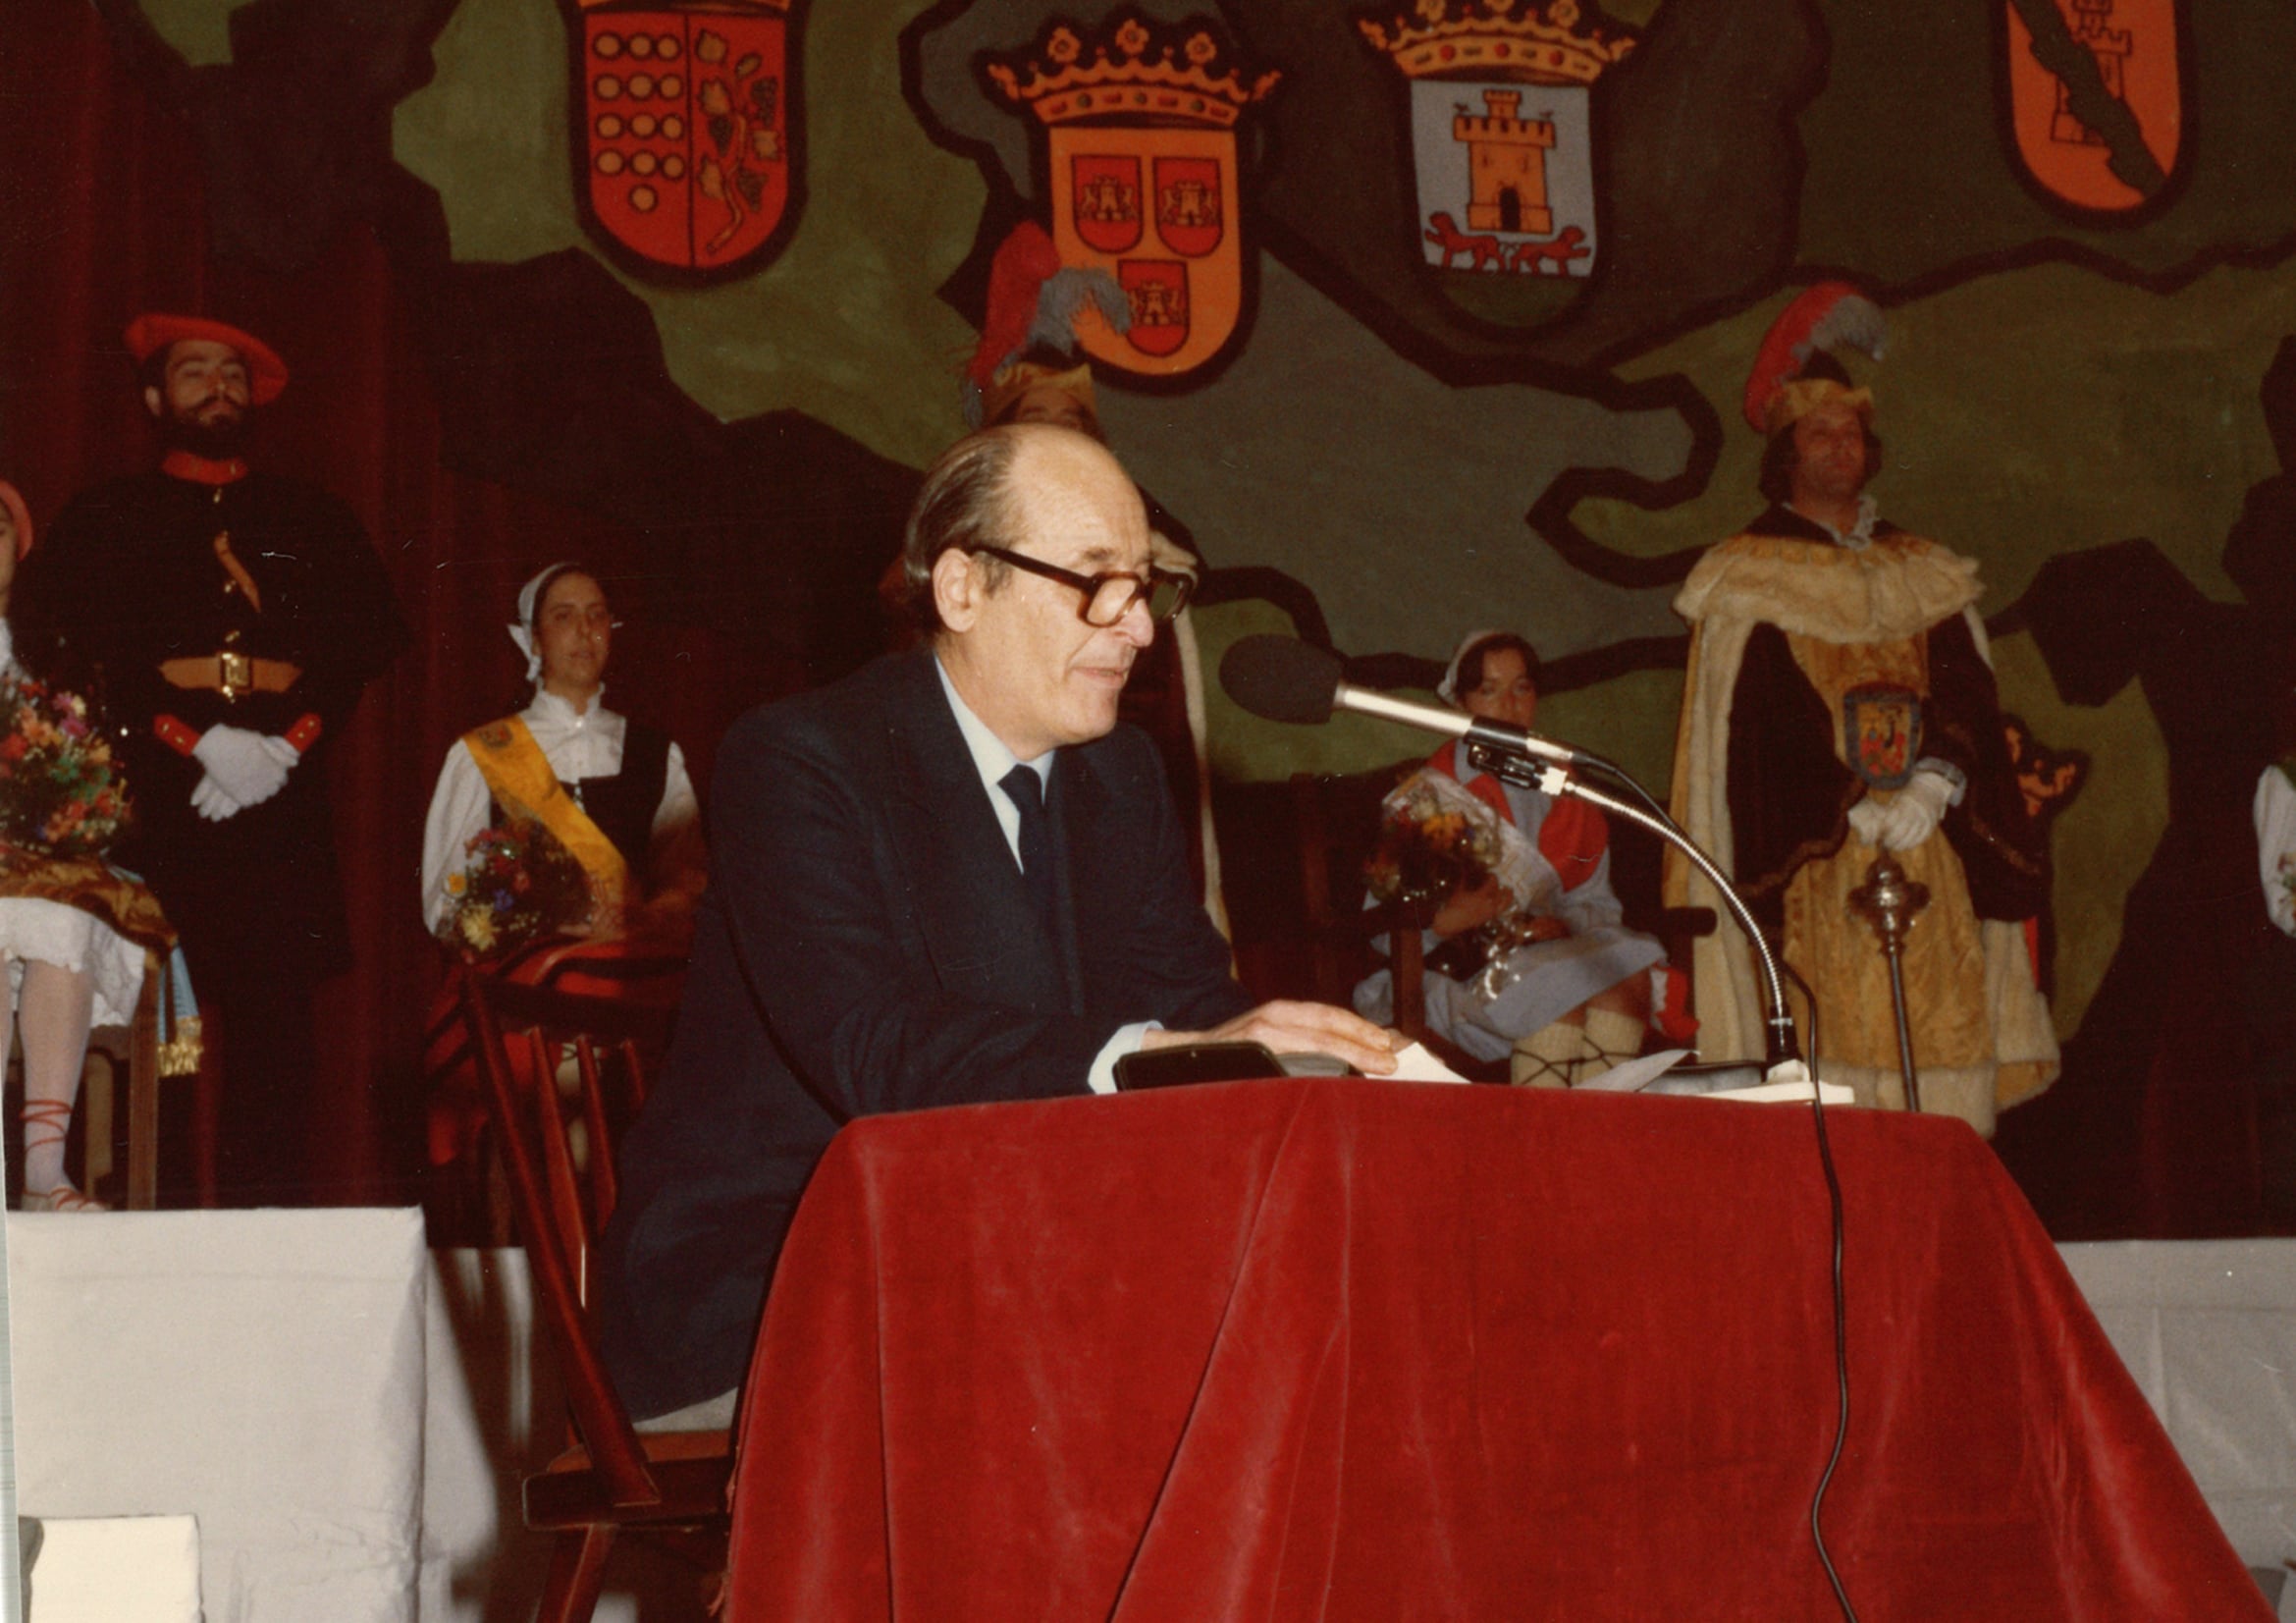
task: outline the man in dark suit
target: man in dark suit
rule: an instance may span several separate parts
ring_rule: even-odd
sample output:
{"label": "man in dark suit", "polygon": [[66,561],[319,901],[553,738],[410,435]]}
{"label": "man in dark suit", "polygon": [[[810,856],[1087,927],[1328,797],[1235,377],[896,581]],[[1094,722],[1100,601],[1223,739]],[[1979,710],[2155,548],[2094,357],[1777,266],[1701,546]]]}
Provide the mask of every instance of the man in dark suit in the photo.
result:
{"label": "man in dark suit", "polygon": [[905,535],[904,577],[927,642],[827,688],[748,714],[725,738],[713,786],[711,886],[699,909],[694,968],[666,1075],[621,1153],[622,1200],[602,1241],[597,1295],[605,1356],[633,1414],[651,1418],[728,1393],[744,1374],[772,1263],[810,1171],[842,1122],[878,1111],[1108,1091],[1116,1058],[1137,1049],[1214,1039],[1259,1040],[1278,1053],[1324,1051],[1375,1074],[1392,1069],[1390,1035],[1340,1008],[1292,1002],[1251,1007],[1191,884],[1184,838],[1151,743],[1115,718],[1129,669],[1186,594],[1149,566],[1149,529],[1136,487],[1106,451],[1080,433],[1015,424],[960,441],[927,475]]}

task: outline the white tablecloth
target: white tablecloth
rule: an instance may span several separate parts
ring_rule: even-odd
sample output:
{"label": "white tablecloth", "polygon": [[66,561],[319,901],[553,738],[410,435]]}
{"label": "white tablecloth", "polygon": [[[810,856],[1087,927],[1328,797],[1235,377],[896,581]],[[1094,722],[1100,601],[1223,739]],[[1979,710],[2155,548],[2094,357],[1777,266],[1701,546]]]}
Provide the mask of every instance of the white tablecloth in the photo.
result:
{"label": "white tablecloth", "polygon": [[341,1210],[8,1217],[20,1512],[38,1517],[193,1514],[201,1531],[202,1601],[208,1623],[414,1623],[425,1404],[424,1320],[428,1266],[419,1212]]}
{"label": "white tablecloth", "polygon": [[[2255,1567],[2275,1567],[2296,1554],[2296,1240],[2242,1240],[2068,1244],[2058,1247],[2069,1271],[2139,1386],[2145,1393],[2237,1550]],[[2296,1616],[2295,1592],[2281,1615]]]}

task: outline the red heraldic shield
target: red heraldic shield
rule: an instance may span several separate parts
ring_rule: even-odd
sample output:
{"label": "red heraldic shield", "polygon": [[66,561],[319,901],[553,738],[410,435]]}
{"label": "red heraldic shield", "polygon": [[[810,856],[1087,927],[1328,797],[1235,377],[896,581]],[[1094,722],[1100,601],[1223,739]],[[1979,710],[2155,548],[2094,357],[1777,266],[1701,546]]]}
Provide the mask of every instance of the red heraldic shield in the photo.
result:
{"label": "red heraldic shield", "polygon": [[1105,253],[1122,253],[1133,247],[1142,237],[1141,169],[1139,158],[1131,154],[1079,153],[1072,156],[1072,207],[1077,235],[1094,248]]}
{"label": "red heraldic shield", "polygon": [[[1130,299],[1131,328],[1120,335],[1089,309],[1076,321],[1080,345],[1097,361],[1148,376],[1173,377],[1200,367],[1219,352],[1236,331],[1244,306],[1244,254],[1230,216],[1237,194],[1236,147],[1233,131],[1114,125],[1064,125],[1048,131],[1053,233],[1064,265],[1095,265],[1112,273]],[[1129,187],[1132,209],[1121,225],[1085,204],[1086,187],[1098,186],[1111,197]]]}
{"label": "red heraldic shield", "polygon": [[1223,237],[1223,201],[1220,164],[1208,158],[1158,156],[1153,163],[1158,233],[1167,247],[1189,258],[1200,258],[1216,250]]}
{"label": "red heraldic shield", "polygon": [[[2009,117],[2018,161],[2027,179],[2061,203],[2096,214],[2131,213],[2147,206],[2176,172],[2188,144],[2182,140],[2184,0],[2051,0],[2063,33],[2038,42],[2013,0],[2004,11],[2002,38],[2008,61]],[[2091,128],[2083,111],[2100,119],[2102,128]]]}
{"label": "red heraldic shield", "polygon": [[1160,357],[1178,352],[1190,334],[1188,266],[1180,261],[1126,258],[1118,264],[1118,278],[1131,305],[1131,325],[1128,336],[1132,345],[1146,354]]}
{"label": "red heraldic shield", "polygon": [[580,26],[574,64],[579,130],[573,148],[586,220],[621,262],[638,272],[713,281],[750,269],[781,240],[799,192],[796,179],[790,0],[693,0],[690,4],[575,0]]}

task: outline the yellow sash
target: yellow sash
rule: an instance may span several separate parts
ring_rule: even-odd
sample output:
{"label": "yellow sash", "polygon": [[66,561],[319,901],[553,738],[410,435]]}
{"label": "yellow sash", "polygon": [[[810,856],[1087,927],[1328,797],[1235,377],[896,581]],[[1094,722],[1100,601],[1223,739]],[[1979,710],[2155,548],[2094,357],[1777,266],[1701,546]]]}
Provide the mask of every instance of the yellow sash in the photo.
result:
{"label": "yellow sash", "polygon": [[620,907],[629,877],[626,861],[618,850],[566,790],[521,718],[513,716],[471,730],[463,739],[498,805],[509,818],[536,821],[561,841],[589,875],[602,919],[613,917]]}

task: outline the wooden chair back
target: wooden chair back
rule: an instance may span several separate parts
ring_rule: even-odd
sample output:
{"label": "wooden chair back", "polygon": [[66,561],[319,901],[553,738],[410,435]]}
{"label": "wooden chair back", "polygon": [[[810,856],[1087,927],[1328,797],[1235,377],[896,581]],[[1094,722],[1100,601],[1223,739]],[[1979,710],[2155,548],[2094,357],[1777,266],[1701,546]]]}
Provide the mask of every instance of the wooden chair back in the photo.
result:
{"label": "wooden chair back", "polygon": [[[573,1623],[590,1615],[601,1585],[605,1555],[618,1533],[680,1535],[722,1530],[731,1448],[728,1434],[640,1434],[609,1379],[587,1310],[588,1266],[593,1240],[616,1202],[613,1147],[617,1132],[644,1098],[649,1072],[666,1051],[672,1013],[664,1007],[469,974],[462,1003],[517,1232],[526,1250],[536,1312],[561,1368],[576,1446],[525,1481],[526,1525],[559,1537],[539,1616],[547,1623]],[[562,1058],[570,1054],[576,1079],[570,1104],[557,1084]],[[578,1164],[571,1129],[579,1121],[587,1141],[587,1172]]]}
{"label": "wooden chair back", "polygon": [[1398,929],[1399,916],[1393,907],[1364,908],[1364,867],[1377,842],[1382,799],[1419,764],[1415,758],[1356,775],[1297,774],[1292,779],[1294,825],[1300,858],[1303,916],[1309,936],[1313,998],[1348,1007],[1355,985],[1380,962],[1372,944],[1377,937],[1388,937],[1387,962],[1393,974],[1396,1027],[1425,1041],[1421,942],[1416,928]]}

